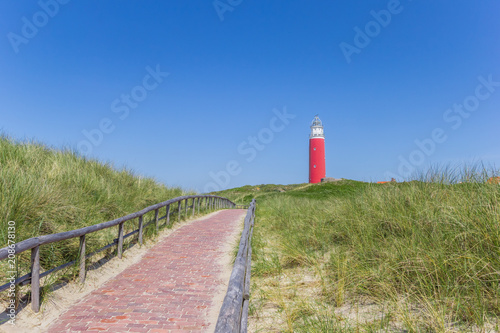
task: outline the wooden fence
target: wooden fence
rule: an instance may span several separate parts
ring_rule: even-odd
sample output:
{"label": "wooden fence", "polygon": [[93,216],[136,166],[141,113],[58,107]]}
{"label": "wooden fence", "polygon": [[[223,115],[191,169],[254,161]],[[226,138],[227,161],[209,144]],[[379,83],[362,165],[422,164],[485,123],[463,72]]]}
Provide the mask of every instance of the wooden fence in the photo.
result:
{"label": "wooden fence", "polygon": [[[192,210],[192,215],[195,215],[196,209],[213,210],[241,207],[224,197],[205,195],[193,195],[191,196],[182,196],[151,206],[139,211],[114,220],[66,232],[40,236],[24,240],[18,243],[0,249],[0,261],[6,259],[13,259],[17,255],[27,250],[31,250],[31,272],[15,280],[14,285],[26,285],[31,283],[31,307],[34,312],[38,312],[40,308],[40,278],[64,268],[76,264],[79,260],[79,275],[81,283],[85,281],[86,271],[86,259],[106,249],[116,245],[117,247],[117,255],[121,260],[123,251],[123,243],[124,239],[138,233],[138,241],[142,246],[144,228],[154,222],[158,232],[159,228],[159,220],[166,219],[166,225],[170,224],[171,206],[177,202],[178,216],[178,220],[181,220],[182,210],[182,202],[184,202],[184,213],[187,218],[188,212],[188,208]],[[40,275],[40,246],[65,240],[71,239],[79,236],[80,242],[78,259],[44,272]],[[118,226],[118,237],[110,244],[90,254],[86,254],[86,235],[101,230],[113,227]],[[138,218],[138,228],[124,236],[124,222]],[[143,216],[151,211],[155,211],[155,218],[144,225]],[[0,287],[0,292],[9,289],[12,284],[8,283]],[[159,210],[165,207],[165,216],[159,218]],[[189,200],[193,201],[189,206]]]}
{"label": "wooden fence", "polygon": [[253,232],[256,204],[255,198],[251,203],[245,218],[244,226],[239,245],[239,249],[231,275],[226,295],[222,305],[214,333],[247,333],[247,328],[250,290],[251,260],[252,249],[251,246],[251,240]]}

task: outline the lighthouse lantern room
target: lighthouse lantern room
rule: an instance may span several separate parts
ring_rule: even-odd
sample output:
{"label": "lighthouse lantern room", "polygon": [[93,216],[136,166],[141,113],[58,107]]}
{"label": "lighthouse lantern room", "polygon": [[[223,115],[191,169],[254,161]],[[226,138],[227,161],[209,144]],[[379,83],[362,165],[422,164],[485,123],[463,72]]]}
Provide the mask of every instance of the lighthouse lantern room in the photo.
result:
{"label": "lighthouse lantern room", "polygon": [[325,142],[324,131],[322,123],[317,114],[312,123],[311,127],[311,131],[309,143],[309,183],[320,183],[322,178],[325,178],[326,174],[325,163]]}

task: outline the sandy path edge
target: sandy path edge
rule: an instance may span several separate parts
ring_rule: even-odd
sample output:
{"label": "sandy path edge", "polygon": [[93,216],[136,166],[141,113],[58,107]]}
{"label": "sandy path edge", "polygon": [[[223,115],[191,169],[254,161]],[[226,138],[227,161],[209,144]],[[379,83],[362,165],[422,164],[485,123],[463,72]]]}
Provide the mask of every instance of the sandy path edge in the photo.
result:
{"label": "sandy path edge", "polygon": [[219,312],[226,294],[231,273],[232,273],[233,265],[232,258],[233,260],[232,252],[235,246],[237,246],[240,240],[241,234],[243,228],[246,210],[239,219],[236,227],[231,235],[227,237],[222,250],[224,254],[216,260],[222,268],[222,272],[218,277],[219,280],[224,281],[224,284],[220,285],[217,292],[212,299],[212,305],[209,311],[208,316],[210,323],[209,329],[214,330],[218,318]]}

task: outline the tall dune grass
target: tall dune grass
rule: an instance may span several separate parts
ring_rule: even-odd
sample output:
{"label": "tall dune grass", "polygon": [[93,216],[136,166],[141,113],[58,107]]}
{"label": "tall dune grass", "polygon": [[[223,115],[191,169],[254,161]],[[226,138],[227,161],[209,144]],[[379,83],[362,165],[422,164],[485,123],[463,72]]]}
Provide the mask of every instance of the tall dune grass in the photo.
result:
{"label": "tall dune grass", "polygon": [[[180,188],[169,188],[150,178],[142,178],[125,169],[117,170],[112,165],[83,157],[70,150],[56,150],[35,142],[16,142],[2,135],[0,139],[0,243],[2,247],[7,245],[7,221],[16,221],[16,242],[32,237],[71,230],[111,220],[134,212],[156,203],[185,194]],[[41,261],[42,269],[52,268],[76,258],[78,247],[78,239],[41,246]],[[90,235],[86,245],[88,253],[109,243],[118,235],[113,227]],[[29,269],[29,250],[18,258],[20,274],[26,273]],[[131,221],[124,224],[131,231],[136,225]]]}
{"label": "tall dune grass", "polygon": [[[498,330],[500,312],[500,186],[484,183],[488,177],[495,175],[494,170],[484,170],[479,167],[425,173],[416,181],[402,183],[374,184],[346,181],[333,184],[321,184],[294,191],[261,195],[258,201],[254,236],[253,275],[254,291],[252,300],[254,331],[319,332],[482,332]],[[275,309],[274,315],[264,320],[270,309]]]}

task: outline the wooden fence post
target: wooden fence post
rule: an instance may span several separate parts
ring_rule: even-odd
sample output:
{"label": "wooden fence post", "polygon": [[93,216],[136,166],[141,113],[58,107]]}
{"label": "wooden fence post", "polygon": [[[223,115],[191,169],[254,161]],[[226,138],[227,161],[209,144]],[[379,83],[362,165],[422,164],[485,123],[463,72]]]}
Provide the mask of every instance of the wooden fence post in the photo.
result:
{"label": "wooden fence post", "polygon": [[36,313],[38,313],[40,309],[40,276],[39,278],[40,272],[40,258],[39,245],[31,249],[31,306],[32,310]]}
{"label": "wooden fence post", "polygon": [[197,199],[198,203],[197,201],[197,212],[199,215],[200,211],[201,199],[203,198],[199,197]]}
{"label": "wooden fence post", "polygon": [[86,260],[86,235],[82,235],[81,237],[80,235],[80,249],[79,253],[80,259],[80,268],[79,272],[80,282],[84,284],[86,277],[86,264],[85,266]]}
{"label": "wooden fence post", "polygon": [[181,220],[181,204],[182,200],[179,200],[178,203],[178,222],[182,221]]}
{"label": "wooden fence post", "polygon": [[[17,285],[15,285],[14,295],[15,305],[15,311],[17,311],[19,307],[20,299],[19,295],[20,291],[20,287],[17,283]],[[17,274],[16,277],[17,279]]]}
{"label": "wooden fence post", "polygon": [[196,198],[194,198],[192,199],[193,207],[192,212],[192,216],[193,218],[195,214],[196,204]]}
{"label": "wooden fence post", "polygon": [[166,206],[166,225],[169,225],[170,223],[170,204]]}
{"label": "wooden fence post", "polygon": [[156,233],[160,232],[159,231],[159,209],[156,209],[155,212],[155,219]]}
{"label": "wooden fence post", "polygon": [[118,258],[120,259],[122,258],[123,246],[123,240],[124,226],[124,222],[123,222],[119,224],[118,238],[117,253]]}
{"label": "wooden fence post", "polygon": [[139,216],[139,234],[138,239],[141,246],[143,245],[143,215]]}
{"label": "wooden fence post", "polygon": [[185,214],[184,214],[186,221],[188,217],[187,213],[188,209],[188,207],[189,199],[185,199],[185,207],[184,211],[185,209]]}

